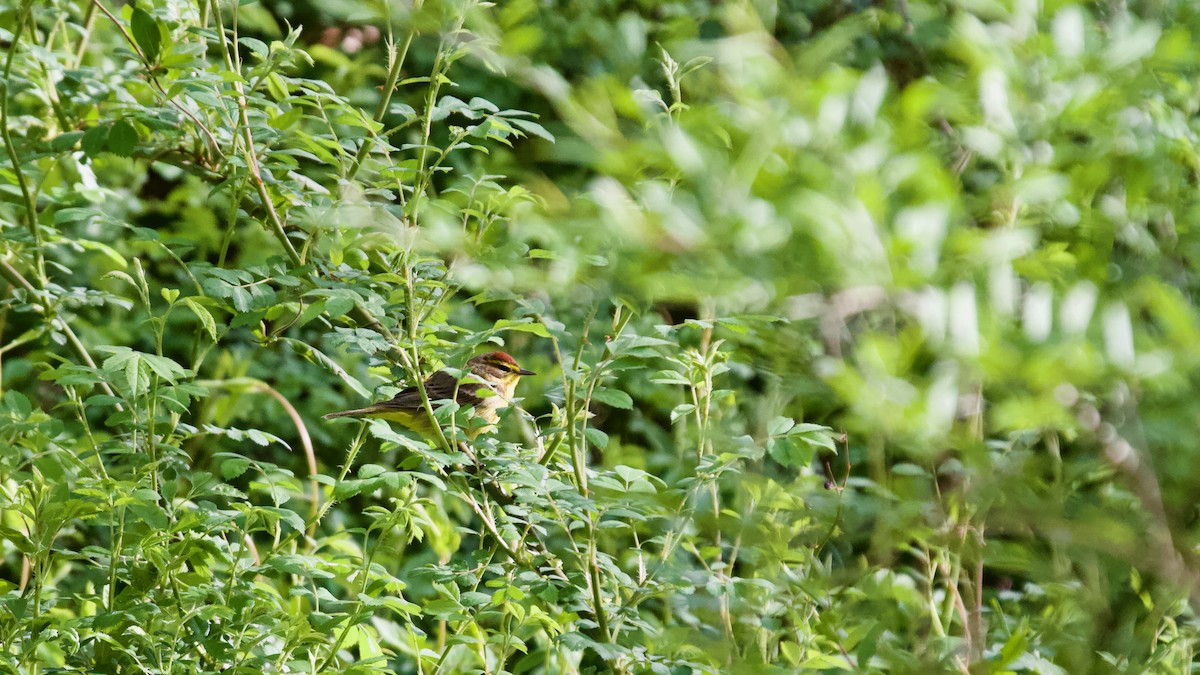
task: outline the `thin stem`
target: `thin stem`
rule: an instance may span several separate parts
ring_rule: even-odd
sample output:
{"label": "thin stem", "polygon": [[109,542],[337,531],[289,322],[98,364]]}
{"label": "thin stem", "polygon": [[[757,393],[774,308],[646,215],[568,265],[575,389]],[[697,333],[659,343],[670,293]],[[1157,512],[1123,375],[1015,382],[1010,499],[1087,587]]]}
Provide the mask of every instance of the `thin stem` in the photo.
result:
{"label": "thin stem", "polygon": [[410,308],[408,312],[408,341],[413,354],[407,360],[406,366],[416,383],[425,412],[428,416],[441,447],[449,453],[453,453],[454,449],[435,417],[429,397],[424,384],[425,379],[421,370],[417,337],[420,320],[417,312],[413,311],[415,296],[415,290],[412,275],[412,269],[407,260],[402,262],[405,272],[405,286],[406,306]]}
{"label": "thin stem", "polygon": [[[42,76],[46,98],[59,125],[59,130],[64,132],[70,130],[71,125],[63,108],[47,64],[40,61],[39,66]],[[54,38],[62,24],[61,16],[59,20],[47,33],[44,48],[52,51]]]}
{"label": "thin stem", "polygon": [[[409,32],[407,37],[399,52],[388,51],[391,58],[390,67],[381,97],[373,117],[374,121],[381,122],[387,111],[408,52],[415,35],[415,30]],[[353,182],[376,138],[374,134],[365,137],[357,152],[346,178],[347,182]],[[415,2],[413,7],[414,11],[420,8],[421,2]]]}
{"label": "thin stem", "polygon": [[[346,459],[341,469],[335,485],[342,482],[346,477],[358,454],[365,442],[367,431],[367,425],[365,420],[360,427],[360,431],[347,454]],[[313,520],[310,524],[308,529],[314,530],[316,525],[333,505],[338,502],[334,499],[330,499],[321,507]],[[290,538],[281,542],[286,543]]]}
{"label": "thin stem", "polygon": [[286,397],[266,382],[253,378],[236,378],[227,380],[206,380],[196,381],[199,385],[212,388],[219,387],[225,388],[246,387],[251,391],[268,394],[282,406],[297,430],[305,456],[310,475],[311,505],[308,535],[313,536],[317,518],[320,508],[320,498],[319,485],[316,478],[318,471],[313,444],[305,423],[297,410]]}
{"label": "thin stem", "polygon": [[[243,86],[239,78],[233,81],[239,113],[241,132],[244,138],[244,156],[250,173],[251,181],[254,185],[268,217],[273,233],[295,267],[303,266],[304,261],[288,238],[284,223],[275,208],[272,198],[263,178],[263,174],[254,148],[255,143],[248,115],[248,104]],[[227,68],[232,72],[239,72],[233,60],[227,41],[224,27],[216,0],[211,0],[213,4],[213,15],[217,23],[221,49]]]}
{"label": "thin stem", "polygon": [[[4,343],[4,333],[7,323],[9,309],[9,305],[3,305],[0,309],[0,343]],[[0,398],[2,398],[4,393],[3,382],[3,357],[4,353],[9,347],[11,343],[5,343],[5,347],[0,347]],[[1,300],[10,293],[10,288],[6,288],[4,293],[0,297]]]}
{"label": "thin stem", "polygon": [[122,23],[102,4],[101,0],[93,0],[93,4],[115,25],[122,34],[127,43],[144,65],[152,73],[148,76],[148,80],[166,103],[170,104],[190,119],[208,139],[214,153],[219,156],[223,156],[216,138],[212,131],[188,108],[171,97],[168,97],[166,91],[152,74],[154,66],[135,40]]}
{"label": "thin stem", "polygon": [[0,99],[0,136],[3,140],[14,173],[25,204],[25,217],[26,225],[34,241],[37,277],[40,287],[44,288],[47,283],[43,253],[43,243],[37,220],[37,210],[36,203],[21,166],[21,162],[12,140],[9,125],[10,94],[8,84],[11,80],[11,73],[15,56],[19,50],[20,39],[28,22],[33,2],[26,1],[22,4],[6,59],[4,70],[4,80],[0,85],[3,89]]}
{"label": "thin stem", "polygon": [[[66,321],[60,317],[54,316],[52,320],[52,325],[63,333],[71,347],[85,364],[95,370],[99,367],[90,355],[87,349]],[[23,288],[32,294],[37,295],[37,291],[30,282],[5,260],[0,257],[0,276],[2,276],[15,286]],[[116,398],[118,394],[105,382],[100,382],[99,386],[109,395]],[[43,304],[32,305],[38,311],[45,316],[50,316],[49,311]],[[119,403],[113,403],[118,410],[123,410],[123,406]]]}
{"label": "thin stem", "polygon": [[96,5],[92,3],[88,3],[86,7],[83,19],[83,33],[81,37],[74,56],[74,60],[72,64],[72,69],[78,69],[81,64],[87,49],[94,24],[96,12]]}
{"label": "thin stem", "polygon": [[576,380],[582,360],[583,351],[588,343],[588,337],[592,323],[598,310],[598,306],[593,306],[585,323],[572,366],[572,377],[566,378],[564,407],[566,415],[566,431],[569,447],[572,453],[572,467],[578,488],[586,497],[589,493],[586,470],[584,464],[583,454],[577,433],[576,420],[579,414],[578,403],[575,396],[577,384]]}
{"label": "thin stem", "polygon": [[594,523],[588,522],[589,546],[588,552],[589,560],[589,584],[591,588],[593,611],[596,617],[600,634],[604,641],[608,643],[612,639],[609,629],[607,615],[603,607],[603,600],[600,587],[600,574],[596,551],[596,532]]}
{"label": "thin stem", "polygon": [[[422,131],[421,149],[416,176],[418,182],[414,190],[411,222],[416,225],[421,205],[421,197],[424,191],[432,181],[432,174],[425,176],[429,152],[429,144],[432,131],[433,113],[441,85],[441,81],[444,71],[447,66],[445,62],[447,57],[446,41],[444,38],[439,46],[432,69]],[[449,34],[454,35],[462,28],[465,21],[468,9],[464,8],[457,25]]]}
{"label": "thin stem", "polygon": [[228,251],[233,239],[237,224],[239,205],[242,198],[242,191],[244,188],[244,182],[239,182],[232,188],[231,201],[230,199],[228,220],[223,238],[221,243],[217,266],[223,268],[225,267]]}
{"label": "thin stem", "polygon": [[[382,528],[374,544],[369,546],[365,540],[363,547],[366,552],[363,558],[360,575],[361,579],[357,596],[360,597],[365,594],[370,580],[370,567],[375,554],[381,547],[388,533],[388,529]],[[318,668],[316,672],[324,672],[332,663],[336,657],[338,651],[351,631],[357,624],[350,620],[363,609],[363,601],[358,601],[354,612],[349,615],[345,624],[332,644],[326,657]],[[364,536],[370,538],[370,528]]]}

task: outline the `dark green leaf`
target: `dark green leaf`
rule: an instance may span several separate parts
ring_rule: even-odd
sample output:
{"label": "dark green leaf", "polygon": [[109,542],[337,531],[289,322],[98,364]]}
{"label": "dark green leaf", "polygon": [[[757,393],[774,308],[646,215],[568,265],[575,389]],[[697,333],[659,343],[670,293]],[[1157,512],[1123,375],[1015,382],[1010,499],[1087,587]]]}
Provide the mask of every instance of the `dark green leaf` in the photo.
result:
{"label": "dark green leaf", "polygon": [[149,64],[157,63],[161,48],[161,36],[158,23],[148,12],[137,6],[133,7],[131,19],[131,30],[135,40]]}
{"label": "dark green leaf", "polygon": [[136,130],[130,122],[122,119],[113,124],[106,140],[106,146],[108,150],[120,156],[128,156],[132,154],[138,143],[138,135]]}

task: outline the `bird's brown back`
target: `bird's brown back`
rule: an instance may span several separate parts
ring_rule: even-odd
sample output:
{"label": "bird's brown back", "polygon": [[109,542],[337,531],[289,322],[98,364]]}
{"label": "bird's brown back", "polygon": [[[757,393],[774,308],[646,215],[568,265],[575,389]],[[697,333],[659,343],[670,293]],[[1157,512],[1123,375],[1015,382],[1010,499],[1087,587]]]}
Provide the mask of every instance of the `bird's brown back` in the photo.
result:
{"label": "bird's brown back", "polygon": [[[483,399],[475,394],[483,384],[476,382],[458,382],[457,378],[446,371],[439,371],[428,379],[425,386],[426,394],[431,402],[453,398],[462,406],[477,406]],[[387,408],[416,411],[423,408],[420,391],[416,385],[405,388],[392,399],[376,404]]]}

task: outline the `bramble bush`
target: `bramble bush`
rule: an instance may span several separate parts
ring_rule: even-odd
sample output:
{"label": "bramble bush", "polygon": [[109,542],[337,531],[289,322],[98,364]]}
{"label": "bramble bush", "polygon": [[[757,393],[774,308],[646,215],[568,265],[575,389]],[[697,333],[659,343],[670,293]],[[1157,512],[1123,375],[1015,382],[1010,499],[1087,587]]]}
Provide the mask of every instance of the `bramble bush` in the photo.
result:
{"label": "bramble bush", "polygon": [[[1190,672],[1199,636],[1200,565],[1194,488],[1200,326],[1195,305],[1197,130],[1200,15],[1190,2],[666,2],[553,5],[526,0],[303,3],[17,1],[0,9],[0,280],[0,669],[4,672],[352,673],[767,672]],[[491,348],[508,350],[529,370],[497,433],[465,441],[469,420],[452,404],[437,409],[442,433],[425,440],[381,421],[321,420],[322,413],[365,405]]]}

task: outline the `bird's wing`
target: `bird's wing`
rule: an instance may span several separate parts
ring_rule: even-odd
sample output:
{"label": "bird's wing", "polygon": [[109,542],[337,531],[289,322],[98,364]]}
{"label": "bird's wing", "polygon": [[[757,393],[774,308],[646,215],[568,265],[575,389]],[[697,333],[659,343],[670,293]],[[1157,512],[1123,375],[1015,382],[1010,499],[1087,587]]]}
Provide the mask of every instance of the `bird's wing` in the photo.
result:
{"label": "bird's wing", "polygon": [[479,404],[484,400],[476,393],[487,385],[477,382],[464,382],[458,384],[458,391],[456,399],[459,404],[463,406],[475,406]]}
{"label": "bird's wing", "polygon": [[[445,371],[438,371],[427,380],[425,385],[426,393],[431,403],[441,400],[447,400],[453,397],[456,385],[458,390],[456,399],[459,404],[465,406],[474,406],[480,403],[482,399],[474,393],[484,385],[476,382],[464,382],[459,384],[454,376]],[[381,404],[389,408],[408,410],[419,409],[423,406],[420,391],[416,385],[405,388],[392,399]]]}

